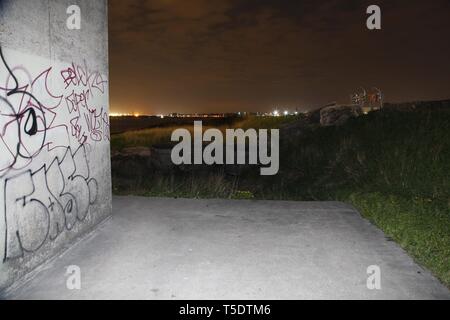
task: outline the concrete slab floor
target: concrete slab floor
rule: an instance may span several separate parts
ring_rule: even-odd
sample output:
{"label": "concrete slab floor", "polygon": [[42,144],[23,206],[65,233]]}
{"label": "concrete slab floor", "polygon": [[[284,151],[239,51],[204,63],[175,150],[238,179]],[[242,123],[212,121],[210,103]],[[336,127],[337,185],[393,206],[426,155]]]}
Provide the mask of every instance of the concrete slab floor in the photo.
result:
{"label": "concrete slab floor", "polygon": [[[30,281],[7,295],[8,299],[450,299],[450,291],[428,272],[419,266],[397,245],[349,206],[334,202],[294,202],[168,199],[129,197],[115,197],[113,203],[114,213],[112,219],[96,231],[94,235],[80,242],[62,256],[52,261]],[[66,266],[76,265],[81,268],[82,290],[67,290],[66,285]],[[381,290],[368,290],[367,285],[367,267],[376,264],[381,268]]]}

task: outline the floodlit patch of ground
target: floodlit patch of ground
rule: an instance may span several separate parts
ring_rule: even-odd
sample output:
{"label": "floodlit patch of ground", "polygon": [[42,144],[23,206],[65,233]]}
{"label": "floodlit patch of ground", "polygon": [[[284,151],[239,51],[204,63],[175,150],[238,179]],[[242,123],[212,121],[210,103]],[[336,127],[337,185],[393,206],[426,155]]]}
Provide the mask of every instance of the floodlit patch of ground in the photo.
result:
{"label": "floodlit patch of ground", "polygon": [[[10,293],[7,298],[44,299],[323,299],[450,299],[449,290],[428,272],[419,266],[394,242],[386,238],[382,232],[360,216],[352,207],[338,202],[305,202],[226,200],[193,200],[131,197],[116,197],[113,202],[114,210],[113,218],[92,236],[84,240],[45,267],[32,281]],[[81,272],[81,290],[67,290],[66,266],[79,265]],[[372,265],[380,266],[381,273],[381,290],[368,290],[367,285],[367,268]]]}

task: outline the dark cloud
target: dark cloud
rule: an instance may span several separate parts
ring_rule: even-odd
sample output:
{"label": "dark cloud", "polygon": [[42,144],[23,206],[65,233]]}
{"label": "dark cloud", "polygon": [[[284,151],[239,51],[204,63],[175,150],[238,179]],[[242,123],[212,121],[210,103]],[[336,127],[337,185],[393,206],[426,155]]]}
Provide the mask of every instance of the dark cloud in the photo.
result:
{"label": "dark cloud", "polygon": [[377,86],[383,88],[389,101],[450,98],[450,45],[448,39],[450,24],[448,17],[450,2],[446,0],[422,1],[403,1],[381,0],[377,2],[383,9],[383,31],[370,32],[365,28],[366,8],[373,2],[350,0],[315,1],[260,0],[141,0],[128,1],[110,0],[110,51],[112,111],[138,111],[148,113],[228,111],[247,110],[267,110],[276,105],[309,108],[331,101],[347,102],[349,94],[360,86]]}

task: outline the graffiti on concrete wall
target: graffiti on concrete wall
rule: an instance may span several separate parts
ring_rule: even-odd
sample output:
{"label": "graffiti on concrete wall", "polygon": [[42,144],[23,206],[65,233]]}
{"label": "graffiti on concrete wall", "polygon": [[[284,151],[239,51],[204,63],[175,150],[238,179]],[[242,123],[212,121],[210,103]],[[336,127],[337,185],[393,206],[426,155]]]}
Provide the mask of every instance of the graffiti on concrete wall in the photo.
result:
{"label": "graffiti on concrete wall", "polygon": [[64,81],[65,89],[71,89],[68,95],[64,96],[69,113],[74,116],[70,122],[72,136],[76,137],[80,143],[84,143],[90,139],[94,141],[99,141],[109,138],[109,119],[108,114],[103,108],[97,109],[91,107],[90,102],[96,95],[105,93],[106,82],[99,72],[91,72],[84,62],[84,66],[72,64],[70,67],[61,71],[61,75]]}
{"label": "graffiti on concrete wall", "polygon": [[83,222],[87,216],[89,207],[95,203],[97,195],[97,181],[90,177],[84,146],[80,146],[75,152],[69,147],[61,160],[56,156],[49,165],[45,164],[36,171],[28,170],[4,181],[4,187],[6,222],[6,244],[4,260],[23,256],[27,252],[31,253],[37,250],[48,240],[55,240],[64,230],[71,230],[77,222]]}
{"label": "graffiti on concrete wall", "polygon": [[384,97],[382,91],[375,87],[374,87],[367,91],[363,88],[360,88],[360,91],[350,95],[351,103],[359,106],[365,111],[369,111],[378,110],[383,108],[383,101]]}
{"label": "graffiti on concrete wall", "polygon": [[0,219],[4,219],[3,227],[4,243],[0,251],[3,255],[3,262],[38,251],[47,241],[53,241],[64,232],[72,230],[78,223],[82,223],[88,218],[91,207],[96,203],[98,195],[98,182],[91,174],[88,152],[93,151],[98,143],[109,139],[109,120],[106,103],[107,82],[100,73],[89,69],[86,64],[80,65],[75,64],[37,67],[34,62],[32,71],[26,67],[26,61],[15,61],[11,65],[0,46]]}

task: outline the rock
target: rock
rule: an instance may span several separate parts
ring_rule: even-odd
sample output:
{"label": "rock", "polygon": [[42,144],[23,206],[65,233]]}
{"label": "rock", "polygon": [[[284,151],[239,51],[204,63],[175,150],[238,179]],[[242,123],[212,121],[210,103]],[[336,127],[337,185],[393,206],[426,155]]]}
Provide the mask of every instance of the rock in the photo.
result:
{"label": "rock", "polygon": [[[310,111],[306,113],[306,120],[311,124],[319,124],[320,122],[320,112],[322,108],[317,108],[316,110]],[[327,107],[328,106],[324,106],[323,108]]]}
{"label": "rock", "polygon": [[338,105],[336,106],[332,106],[321,109],[320,114],[320,124],[323,126],[336,126],[343,125],[348,119],[362,115],[363,113],[359,105],[354,105],[346,106]]}

